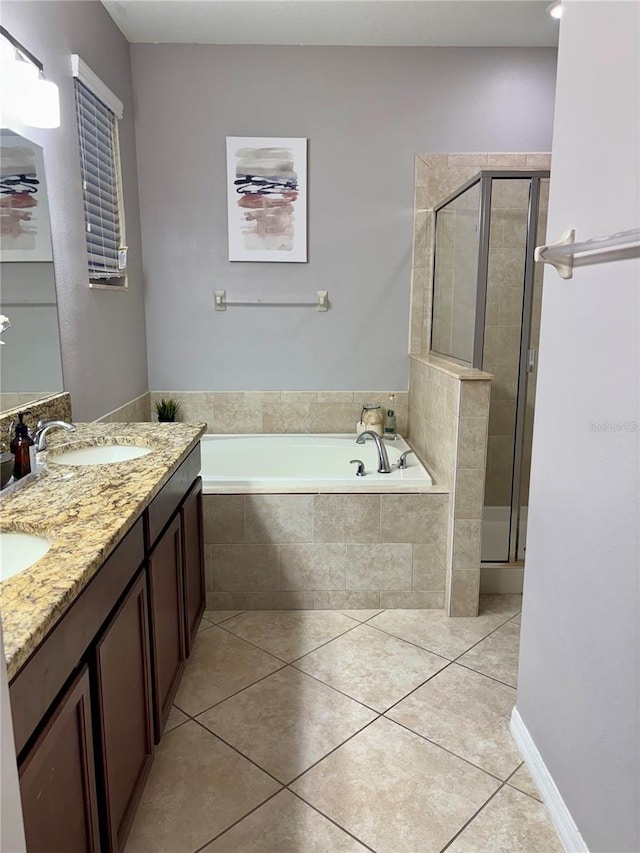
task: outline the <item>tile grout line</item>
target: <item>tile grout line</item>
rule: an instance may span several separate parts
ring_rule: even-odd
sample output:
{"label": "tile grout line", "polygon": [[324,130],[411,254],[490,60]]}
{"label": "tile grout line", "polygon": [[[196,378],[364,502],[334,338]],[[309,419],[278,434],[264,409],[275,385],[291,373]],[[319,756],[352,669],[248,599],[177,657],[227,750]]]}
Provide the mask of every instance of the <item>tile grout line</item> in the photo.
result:
{"label": "tile grout line", "polygon": [[195,718],[191,720],[199,726],[211,736],[220,741],[238,755],[250,763],[256,768],[276,782],[282,788],[286,787],[285,783],[284,783],[276,777],[270,772],[266,770],[252,759],[247,756],[237,748],[223,738],[218,734],[209,729],[201,722]]}
{"label": "tile grout line", "polygon": [[194,853],[199,853],[204,849],[247,818],[283,791],[285,788],[280,788],[244,815],[217,834],[208,840],[194,851]]}
{"label": "tile grout line", "polygon": [[377,851],[344,827],[340,825],[337,821],[306,800],[301,795],[294,791],[291,791],[287,786],[286,790],[302,802],[349,836],[355,840],[366,849],[373,853],[377,853]]}
{"label": "tile grout line", "polygon": [[[227,628],[222,628],[229,634],[248,643],[264,653],[268,654],[288,665],[290,665],[295,662],[318,650],[320,648],[332,642],[342,636],[352,631],[362,624],[353,619],[357,623],[348,627],[339,634],[321,643],[316,647],[295,658],[290,661],[278,656],[273,652],[267,650],[253,642],[231,631]],[[257,612],[266,612],[264,611],[254,611]],[[284,612],[282,611],[273,611],[276,612]]]}
{"label": "tile grout line", "polygon": [[472,816],[455,834],[440,851],[440,853],[444,853],[451,845],[472,823],[488,805],[504,788],[508,783],[508,779],[512,778],[518,768],[515,769],[502,783],[487,799],[477,810]]}
{"label": "tile grout line", "polygon": [[[419,737],[428,743],[447,753],[453,757],[463,761],[474,768],[491,777],[503,785],[506,781],[493,772],[484,768],[470,760],[422,734],[412,729],[403,723],[387,717],[385,712],[385,718],[409,732]],[[518,768],[517,767],[509,775],[508,779]]]}

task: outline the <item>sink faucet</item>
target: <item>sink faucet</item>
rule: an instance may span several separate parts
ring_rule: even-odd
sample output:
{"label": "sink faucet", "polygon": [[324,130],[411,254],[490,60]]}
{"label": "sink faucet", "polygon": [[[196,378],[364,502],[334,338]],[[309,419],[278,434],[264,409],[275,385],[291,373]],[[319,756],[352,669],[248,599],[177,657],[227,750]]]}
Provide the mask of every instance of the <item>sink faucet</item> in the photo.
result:
{"label": "sink faucet", "polygon": [[70,423],[61,420],[41,421],[38,422],[36,430],[32,437],[33,437],[37,451],[42,451],[46,449],[46,437],[49,431],[56,428],[62,428],[69,432],[76,432],[76,426]]}
{"label": "sink faucet", "polygon": [[356,439],[356,443],[360,444],[364,444],[367,436],[370,436],[375,442],[378,453],[378,460],[379,462],[378,473],[391,473],[391,470],[385,445],[381,440],[378,434],[372,430],[364,430]]}

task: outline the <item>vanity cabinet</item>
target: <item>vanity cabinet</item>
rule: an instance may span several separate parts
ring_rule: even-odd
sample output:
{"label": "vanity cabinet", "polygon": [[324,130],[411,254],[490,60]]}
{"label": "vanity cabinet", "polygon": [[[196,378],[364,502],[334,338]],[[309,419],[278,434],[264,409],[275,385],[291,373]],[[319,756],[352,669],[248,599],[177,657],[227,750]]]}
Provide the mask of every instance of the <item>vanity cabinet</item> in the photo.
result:
{"label": "vanity cabinet", "polygon": [[185,623],[185,655],[189,656],[206,604],[206,595],[204,565],[203,498],[201,478],[199,476],[180,508],[183,537],[184,591]]}
{"label": "vanity cabinet", "polygon": [[196,447],[163,486],[114,551],[9,684],[28,853],[111,853],[122,851],[162,732],[205,605],[200,450]]}
{"label": "vanity cabinet", "polygon": [[183,669],[185,660],[184,591],[183,543],[181,517],[179,512],[155,545],[148,559],[151,634],[153,654],[154,713],[155,721],[155,742],[159,743]]}
{"label": "vanity cabinet", "polygon": [[105,808],[104,828],[107,839],[107,850],[121,850],[152,762],[154,744],[153,733],[146,573],[142,571],[97,641],[95,649],[95,665],[96,703],[98,707],[97,731],[100,748],[99,773]]}
{"label": "vanity cabinet", "polygon": [[27,849],[31,853],[50,853],[57,850],[66,853],[100,853],[99,824],[92,738],[92,721],[88,667],[85,665],[53,710],[49,721],[24,759],[20,767],[19,776]]}

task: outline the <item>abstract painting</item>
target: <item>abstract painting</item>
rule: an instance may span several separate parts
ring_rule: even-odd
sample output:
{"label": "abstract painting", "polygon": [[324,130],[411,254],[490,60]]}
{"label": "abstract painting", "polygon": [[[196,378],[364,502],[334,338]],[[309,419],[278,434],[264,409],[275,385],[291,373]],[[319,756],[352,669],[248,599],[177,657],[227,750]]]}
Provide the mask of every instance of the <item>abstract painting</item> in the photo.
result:
{"label": "abstract painting", "polygon": [[262,261],[307,262],[307,226],[306,217],[307,195],[307,140],[303,138],[279,138],[227,137],[228,220],[229,242],[229,260],[234,261]]}
{"label": "abstract painting", "polygon": [[44,162],[40,146],[4,129],[0,138],[0,257],[2,261],[52,261],[52,256],[48,204],[44,174]]}

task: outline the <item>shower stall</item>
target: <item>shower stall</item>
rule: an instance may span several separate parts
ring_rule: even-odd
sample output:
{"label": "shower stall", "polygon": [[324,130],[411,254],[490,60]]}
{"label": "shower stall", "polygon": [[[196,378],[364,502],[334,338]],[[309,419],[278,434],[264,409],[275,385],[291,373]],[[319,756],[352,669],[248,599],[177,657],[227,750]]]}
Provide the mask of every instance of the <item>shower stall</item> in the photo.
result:
{"label": "shower stall", "polygon": [[534,264],[534,246],[544,243],[548,197],[549,171],[481,171],[435,207],[435,240],[430,351],[493,374],[490,409],[482,545],[482,562],[511,563],[525,559],[527,511],[542,285],[542,265]]}

